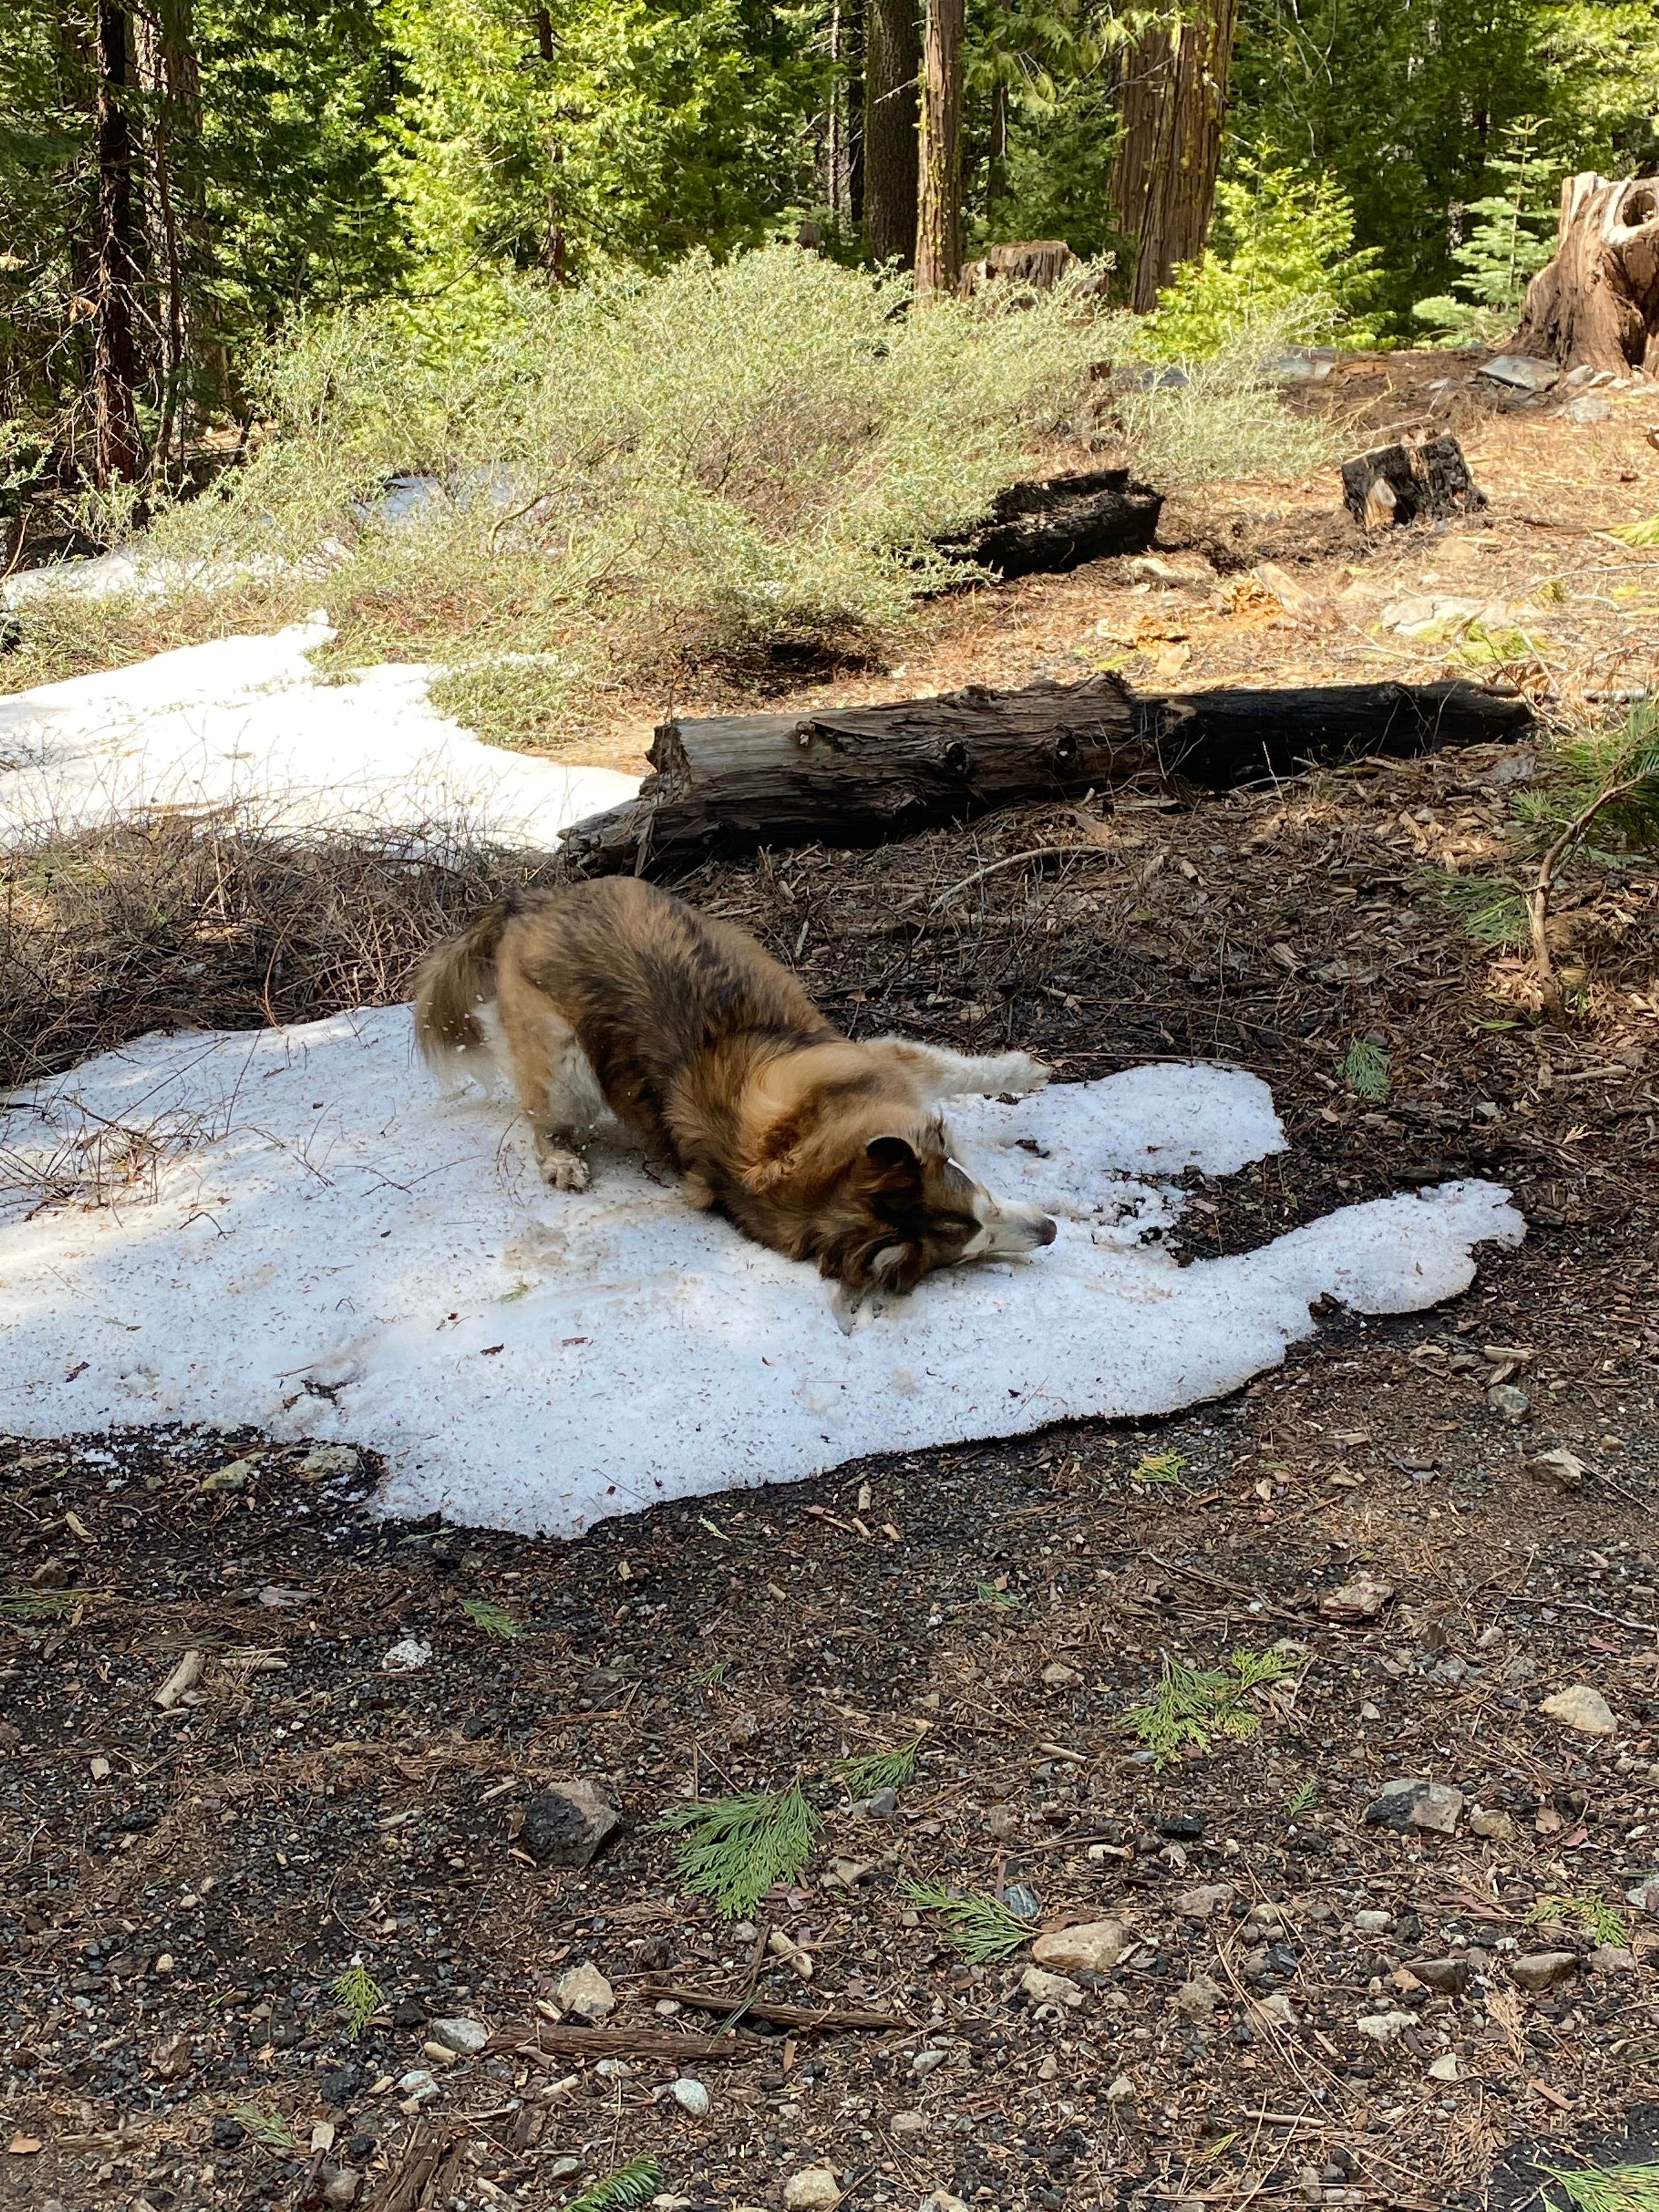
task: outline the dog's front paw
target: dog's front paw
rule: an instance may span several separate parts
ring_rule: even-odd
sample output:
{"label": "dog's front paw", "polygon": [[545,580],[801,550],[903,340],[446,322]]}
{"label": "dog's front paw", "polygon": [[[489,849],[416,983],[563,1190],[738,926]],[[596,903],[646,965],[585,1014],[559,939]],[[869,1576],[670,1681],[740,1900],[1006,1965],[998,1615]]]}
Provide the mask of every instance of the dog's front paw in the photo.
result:
{"label": "dog's front paw", "polygon": [[1026,1096],[1046,1086],[1051,1078],[1052,1069],[1024,1052],[1013,1052],[988,1064],[987,1095]]}
{"label": "dog's front paw", "polygon": [[586,1162],[577,1153],[567,1147],[538,1146],[538,1164],[543,1180],[552,1189],[570,1192],[586,1191],[590,1182],[590,1171]]}

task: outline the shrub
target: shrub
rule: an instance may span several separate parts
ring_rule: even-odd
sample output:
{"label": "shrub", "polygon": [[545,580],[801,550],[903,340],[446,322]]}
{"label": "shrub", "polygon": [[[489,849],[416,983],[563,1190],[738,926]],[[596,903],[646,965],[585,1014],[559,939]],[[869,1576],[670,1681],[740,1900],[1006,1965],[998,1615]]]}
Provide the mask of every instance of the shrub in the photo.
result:
{"label": "shrub", "polygon": [[1500,343],[1516,322],[1528,282],[1554,252],[1558,208],[1551,186],[1555,167],[1540,143],[1545,125],[1540,118],[1524,118],[1505,129],[1502,151],[1489,164],[1500,189],[1467,205],[1465,216],[1479,218],[1451,256],[1467,273],[1454,281],[1454,295],[1417,301],[1411,312],[1444,343]]}

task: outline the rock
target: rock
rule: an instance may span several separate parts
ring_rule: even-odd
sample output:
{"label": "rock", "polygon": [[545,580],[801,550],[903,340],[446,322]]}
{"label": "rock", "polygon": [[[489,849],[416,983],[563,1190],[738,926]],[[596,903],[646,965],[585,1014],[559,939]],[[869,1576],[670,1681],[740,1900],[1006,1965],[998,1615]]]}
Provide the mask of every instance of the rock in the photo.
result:
{"label": "rock", "polygon": [[965,2202],[947,2191],[938,2190],[923,2200],[919,2212],[970,2212],[970,2209]]}
{"label": "rock", "polygon": [[578,1780],[556,1784],[530,1797],[516,1842],[539,1866],[586,1868],[622,1823],[617,1808],[592,1784]]}
{"label": "rock", "polygon": [[699,2118],[708,2115],[711,2102],[709,2092],[701,2081],[688,2076],[681,2076],[671,2085],[671,2094],[675,2102],[691,2117]]}
{"label": "rock", "polygon": [[1134,1945],[1137,1940],[1121,1920],[1109,1919],[1078,1924],[1040,1936],[1032,1945],[1032,1957],[1037,1963],[1063,1973],[1109,1971]]}
{"label": "rock", "polygon": [[1585,426],[1607,421],[1613,414],[1612,404],[1597,392],[1577,395],[1560,410],[1563,417],[1577,426]]}
{"label": "rock", "polygon": [[1548,1990],[1577,1973],[1580,1962],[1576,1954],[1563,1952],[1548,1952],[1515,1957],[1509,1963],[1510,1974],[1519,1986],[1531,1992]]}
{"label": "rock", "polygon": [[1194,1841],[1200,1839],[1205,1833],[1206,1823],[1202,1816],[1190,1812],[1181,1812],[1162,1818],[1157,1824],[1158,1835],[1172,1840]]}
{"label": "rock", "polygon": [[300,1463],[298,1472],[303,1477],[312,1480],[356,1474],[362,1467],[361,1456],[355,1449],[340,1445],[319,1445],[313,1448]]}
{"label": "rock", "polygon": [[1604,1698],[1592,1687],[1581,1684],[1568,1686],[1544,1700],[1540,1710],[1545,1715],[1580,1733],[1596,1737],[1609,1737],[1616,1733],[1617,1723]]}
{"label": "rock", "polygon": [[1353,1914],[1353,1925],[1358,1931],[1368,1934],[1379,1934],[1385,1931],[1393,1925],[1394,1916],[1389,1911],[1379,1910],[1361,1910]]}
{"label": "rock", "polygon": [[476,2056],[483,2052],[489,2041],[490,2031],[483,2023],[465,2015],[433,2020],[429,2024],[429,2033],[435,2042],[455,2055]]}
{"label": "rock", "polygon": [[381,1666],[383,1672],[416,1672],[430,1664],[434,1650],[429,1642],[412,1637],[403,1639],[390,1648],[383,1656]]}
{"label": "rock", "polygon": [[892,2114],[889,2125],[895,2133],[920,2133],[927,2130],[929,2124],[926,2114],[918,2110],[908,2110]]}
{"label": "rock", "polygon": [[1078,1984],[1063,1975],[1047,1971],[1038,1966],[1030,1966],[1023,1972],[1019,1986],[1024,1993],[1038,2003],[1060,2003],[1073,2008],[1081,2003],[1084,1993]]}
{"label": "rock", "polygon": [[241,2122],[229,2115],[218,2115],[212,2120],[210,2133],[211,2146],[216,2149],[230,2150],[237,2148],[246,2139],[246,2129]]}
{"label": "rock", "polygon": [[1455,2053],[1447,2052],[1432,2060],[1426,2069],[1428,2078],[1437,2081],[1447,2082],[1455,2081],[1462,2076],[1459,2060]]}
{"label": "rock", "polygon": [[1504,1811],[1476,1807],[1470,1811],[1469,1823],[1472,1832],[1476,1838],[1505,1843],[1513,1842],[1516,1832],[1512,1818]]}
{"label": "rock", "polygon": [[787,2212],[823,2212],[839,2204],[841,2194],[834,2172],[825,2166],[805,2168],[786,2179],[781,2197]]}
{"label": "rock", "polygon": [[1255,2005],[1256,2011],[1278,2026],[1294,2027],[1297,2024],[1297,2016],[1288,1996],[1284,1991],[1275,1991],[1261,1999]]}
{"label": "rock", "polygon": [[1041,1901],[1036,1893],[1029,1885],[1019,1882],[1012,1882],[1006,1885],[1002,1893],[1002,1900],[1006,1909],[1018,1918],[1025,1921],[1035,1921],[1042,1911]]}
{"label": "rock", "polygon": [[1415,2026],[1415,2015],[1402,2010],[1393,2010],[1383,2014],[1363,2016],[1357,2022],[1358,2031],[1363,2036],[1380,2045],[1392,2044],[1406,2030]]}
{"label": "rock", "polygon": [[1114,2104],[1121,2103],[1133,2099],[1135,2094],[1133,2083],[1127,2074],[1121,2074],[1114,2079],[1106,2090],[1106,2096],[1109,2102]]}
{"label": "rock", "polygon": [[1531,1409],[1531,1401],[1528,1394],[1513,1383],[1505,1382],[1491,1385],[1486,1395],[1489,1407],[1512,1425],[1519,1425],[1528,1418]]}
{"label": "rock", "polygon": [[1208,1919],[1218,1909],[1224,1909],[1231,1904],[1236,1893],[1235,1884],[1224,1882],[1197,1886],[1181,1893],[1173,1900],[1173,1909],[1181,1915],[1198,1920]]}
{"label": "rock", "polygon": [[1174,1997],[1175,2008],[1188,2020],[1200,2024],[1209,2021],[1222,2000],[1223,1993],[1218,1984],[1207,1975],[1198,1975],[1182,1984]]}
{"label": "rock", "polygon": [[1467,1960],[1460,1957],[1447,1956],[1440,1959],[1411,1960],[1407,1969],[1416,1979],[1437,1992],[1450,1995],[1461,1994],[1467,1990],[1471,1978],[1471,1970]]}
{"label": "rock", "polygon": [[398,2080],[397,2087],[399,2096],[416,2104],[423,2104],[440,2095],[440,2085],[429,2069],[424,2067],[409,2069]]}
{"label": "rock", "polygon": [[1362,1704],[1360,1710],[1360,1719],[1367,1723],[1376,1723],[1381,1721],[1382,1717],[1382,1710],[1374,1702],[1368,1700]]}
{"label": "rock", "polygon": [[866,1803],[865,1812],[872,1817],[887,1819],[897,1812],[898,1798],[896,1790],[890,1788],[884,1788],[875,1792]]}
{"label": "rock", "polygon": [[1374,1619],[1395,1596],[1394,1587],[1362,1574],[1340,1588],[1321,1597],[1319,1609],[1322,1617],[1334,1620],[1352,1622]]}
{"label": "rock", "polygon": [[356,2201],[362,2178],[360,2171],[349,2166],[341,2166],[334,2170],[324,2182],[322,2194],[324,2203],[334,2207],[348,2207]]}
{"label": "rock", "polygon": [[1061,1662],[1052,1662],[1042,1669],[1041,1679],[1044,1686],[1053,1689],[1074,1686],[1081,1682],[1084,1678],[1079,1670]]}
{"label": "rock", "polygon": [[1659,1872],[1637,1882],[1626,1894],[1626,1900],[1636,1909],[1651,1916],[1659,1917]]}
{"label": "rock", "polygon": [[1577,1491],[1582,1488],[1588,1471],[1586,1463],[1564,1446],[1534,1455],[1527,1462],[1528,1470],[1535,1478],[1563,1491]]}
{"label": "rock", "polygon": [[1420,1780],[1400,1780],[1385,1784],[1377,1799],[1365,1809],[1364,1822],[1382,1826],[1403,1833],[1413,1829],[1450,1835],[1455,1832],[1465,1802],[1462,1792],[1445,1784]]}
{"label": "rock", "polygon": [[590,1960],[565,1970],[552,1987],[552,2001],[562,2014],[575,2014],[589,2022],[605,2020],[616,2008],[615,1992],[606,1978]]}
{"label": "rock", "polygon": [[1559,381],[1560,372],[1554,364],[1529,357],[1512,355],[1498,355],[1482,365],[1478,374],[1515,389],[1533,392],[1548,392]]}
{"label": "rock", "polygon": [[909,2070],[913,2075],[920,2079],[926,2079],[947,2060],[948,2053],[945,2050],[929,2045],[919,2050],[912,2058]]}
{"label": "rock", "polygon": [[994,1843],[1007,1842],[1017,1833],[1018,1823],[1012,1808],[1006,1804],[998,1804],[992,1807],[986,1819],[986,1832],[988,1839]]}
{"label": "rock", "polygon": [[1591,1972],[1606,1973],[1629,1973],[1639,1971],[1639,1962],[1632,1949],[1619,1945],[1602,1944],[1591,1950],[1587,1964]]}

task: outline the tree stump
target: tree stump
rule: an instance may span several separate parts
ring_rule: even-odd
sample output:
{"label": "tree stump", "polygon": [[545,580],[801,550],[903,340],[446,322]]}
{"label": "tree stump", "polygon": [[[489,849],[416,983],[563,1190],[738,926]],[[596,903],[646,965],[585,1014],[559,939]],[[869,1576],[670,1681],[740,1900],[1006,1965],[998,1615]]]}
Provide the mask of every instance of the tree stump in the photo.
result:
{"label": "tree stump", "polygon": [[1481,509],[1489,503],[1473,481],[1457,439],[1443,434],[1418,445],[1401,442],[1360,455],[1340,465],[1346,505],[1356,520],[1369,528],[1409,524],[1424,518],[1443,520]]}
{"label": "tree stump", "polygon": [[1563,182],[1556,254],[1528,284],[1511,351],[1624,377],[1638,368],[1659,374],[1659,176],[1611,181],[1594,173],[1581,173]]}
{"label": "tree stump", "polygon": [[763,714],[669,720],[659,728],[649,757],[654,769],[635,801],[574,826],[562,852],[575,874],[629,872],[660,878],[686,872],[708,858],[815,842],[842,847],[873,844],[1013,804],[1076,797],[1150,778],[1166,789],[1171,777],[1213,790],[1378,753],[1402,757],[1517,735],[1532,726],[1527,702],[1460,682],[1413,687],[1394,683],[1269,691],[1245,690],[1135,697],[1117,676],[1103,673],[1071,686],[1045,684],[1000,694],[976,685],[945,696],[811,714]]}

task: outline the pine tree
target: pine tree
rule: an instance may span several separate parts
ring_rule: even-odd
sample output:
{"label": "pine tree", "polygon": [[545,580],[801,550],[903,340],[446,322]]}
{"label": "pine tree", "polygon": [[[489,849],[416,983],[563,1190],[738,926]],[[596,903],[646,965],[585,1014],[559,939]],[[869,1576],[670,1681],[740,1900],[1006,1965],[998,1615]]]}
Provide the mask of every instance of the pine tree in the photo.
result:
{"label": "pine tree", "polygon": [[1413,306],[1413,317],[1444,337],[1460,341],[1499,342],[1513,326],[1530,277],[1549,260],[1554,246],[1556,212],[1552,186],[1557,167],[1545,149],[1546,119],[1528,115],[1505,127],[1500,151],[1488,166],[1500,189],[1468,204],[1465,215],[1477,219],[1451,256],[1465,273],[1454,282],[1452,295],[1421,301]]}

